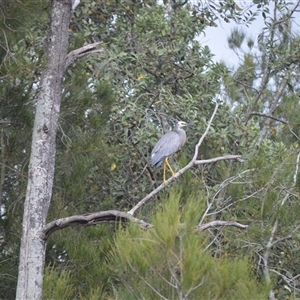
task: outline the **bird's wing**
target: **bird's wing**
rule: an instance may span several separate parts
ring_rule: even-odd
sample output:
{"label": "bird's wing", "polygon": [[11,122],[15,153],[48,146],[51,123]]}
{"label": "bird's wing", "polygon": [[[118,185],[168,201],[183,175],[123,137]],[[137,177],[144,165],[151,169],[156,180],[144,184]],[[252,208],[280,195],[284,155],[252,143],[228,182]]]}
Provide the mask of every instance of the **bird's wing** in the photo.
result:
{"label": "bird's wing", "polygon": [[179,148],[180,144],[180,138],[178,134],[178,133],[171,131],[161,137],[153,149],[151,155],[151,164],[159,166],[164,159],[165,158],[170,156],[176,152]]}

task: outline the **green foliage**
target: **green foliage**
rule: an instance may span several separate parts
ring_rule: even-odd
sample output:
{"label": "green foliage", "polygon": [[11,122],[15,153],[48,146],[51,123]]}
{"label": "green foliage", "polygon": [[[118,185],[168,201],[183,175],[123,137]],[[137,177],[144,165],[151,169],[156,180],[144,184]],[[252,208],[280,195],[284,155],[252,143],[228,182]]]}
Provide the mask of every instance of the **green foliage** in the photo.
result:
{"label": "green foliage", "polygon": [[[218,218],[238,220],[244,224],[249,224],[249,231],[235,234],[229,231],[224,232],[214,247],[217,249],[223,249],[221,253],[229,249],[233,257],[254,253],[255,260],[253,264],[258,277],[262,280],[267,280],[262,271],[264,265],[259,263],[261,257],[267,253],[268,257],[268,267],[272,270],[270,273],[279,274],[281,269],[289,270],[291,277],[297,275],[298,264],[297,259],[293,258],[293,253],[299,242],[299,237],[294,230],[298,225],[297,219],[300,212],[297,199],[299,198],[299,190],[295,182],[295,161],[298,155],[293,149],[288,149],[280,143],[271,143],[265,142],[256,154],[254,159],[248,162],[248,166],[244,166],[250,171],[243,174],[239,179],[239,183],[232,182],[232,186],[229,186],[227,190],[227,196],[232,195],[233,204],[229,211],[224,210]],[[277,294],[282,294],[290,295],[287,289],[283,287],[279,277],[277,281],[273,279]],[[267,245],[270,243],[273,246],[270,250]],[[294,295],[298,295],[297,291],[293,291]],[[252,184],[244,184],[247,182]]]}
{"label": "green foliage", "polygon": [[[258,48],[254,51],[253,42],[236,30],[232,32],[230,41],[240,59],[243,63],[232,72],[226,72],[223,78],[229,101],[234,108],[234,114],[244,121],[245,127],[250,129],[257,134],[252,149],[246,150],[247,163],[240,174],[240,183],[233,183],[226,189],[227,195],[233,201],[230,211],[222,211],[220,218],[239,220],[250,225],[247,235],[240,233],[238,237],[226,232],[215,246],[218,249],[229,249],[234,257],[242,253],[254,253],[254,260],[253,265],[259,278],[274,283],[274,291],[277,299],[293,299],[299,297],[298,286],[295,290],[294,276],[297,276],[298,261],[292,255],[294,247],[299,243],[297,233],[299,208],[296,201],[299,197],[298,165],[299,161],[299,126],[295,125],[299,115],[298,86],[295,75],[299,73],[299,69],[294,63],[299,37],[292,28],[295,28],[290,17],[290,9],[287,2],[277,2],[273,11],[262,2],[256,0],[265,22],[265,26],[262,30],[257,42]],[[239,151],[243,152],[242,148],[246,149],[239,144]]]}
{"label": "green foliage", "polygon": [[27,170],[30,151],[30,141],[32,134],[34,103],[33,83],[37,81],[42,58],[41,52],[45,33],[45,9],[48,5],[47,1],[12,1],[0,1],[0,4],[0,108],[0,205],[1,209],[0,226],[0,263],[1,291],[0,299],[14,299],[18,268],[18,257],[20,242],[20,232],[22,228],[23,204],[28,177]]}
{"label": "green foliage", "polygon": [[[103,141],[107,146],[104,151],[108,154],[105,160],[111,167],[109,187],[109,194],[119,208],[127,209],[135,203],[161,181],[161,171],[147,168],[143,171],[145,165],[149,163],[149,155],[152,147],[160,135],[172,127],[176,119],[188,120],[196,125],[188,134],[188,144],[180,155],[185,163],[191,157],[196,143],[204,130],[214,104],[213,100],[220,90],[220,80],[227,72],[225,66],[212,61],[213,56],[208,47],[200,44],[196,39],[217,17],[213,12],[216,8],[204,5],[184,5],[174,6],[149,4],[146,6],[138,4],[133,1],[111,1],[105,4],[96,1],[83,4],[75,14],[71,29],[71,41],[70,48],[82,40],[84,28],[86,42],[100,39],[105,50],[100,59],[93,56],[88,57],[85,64],[77,63],[68,73],[72,88],[66,89],[65,100],[72,104],[74,95],[81,95],[81,104],[91,98],[92,90],[82,88],[82,82],[89,87],[88,82],[111,82],[110,86],[118,100],[111,105],[109,111],[103,112],[100,116],[110,113],[107,126],[102,126]],[[211,135],[201,150],[201,157],[212,157],[231,151],[233,142],[240,138],[246,148],[252,135],[230,111],[230,107],[223,105],[219,110]],[[219,180],[229,173],[216,168],[211,165],[209,172],[212,180]],[[230,3],[225,3],[221,10],[225,13],[230,10]],[[81,21],[86,13],[89,17],[89,22]],[[77,116],[73,108],[68,107],[68,111]],[[182,166],[182,162],[175,160],[174,165]],[[87,71],[83,74],[76,71],[83,68]],[[198,177],[203,176],[204,172],[196,172]],[[71,118],[70,121],[78,124],[78,120]],[[93,120],[97,121],[97,114],[93,114]],[[83,187],[78,194],[84,192]],[[231,10],[231,16],[236,15]],[[87,108],[80,113],[86,113]],[[66,86],[71,87],[67,82]]]}
{"label": "green foliage", "polygon": [[[48,244],[45,275],[44,298],[65,299],[129,299],[136,298],[157,299],[157,295],[142,279],[171,300],[190,291],[191,299],[266,299],[265,291],[258,282],[266,280],[261,257],[268,254],[268,270],[278,299],[299,298],[296,279],[299,271],[298,201],[300,176],[297,170],[299,141],[299,89],[298,84],[299,38],[292,30],[287,2],[281,0],[272,12],[266,1],[255,1],[248,8],[240,7],[232,1],[216,3],[200,1],[182,5],[173,1],[148,1],[144,3],[130,0],[106,1],[82,1],[74,13],[70,28],[70,51],[92,42],[101,41],[104,52],[77,60],[66,72],[57,139],[55,182],[49,220],[76,214],[109,209],[128,210],[162,181],[161,170],[149,166],[150,152],[157,139],[180,119],[194,123],[194,127],[187,130],[188,143],[171,161],[176,171],[188,162],[213,110],[215,101],[222,90],[226,92],[209,134],[201,146],[199,158],[210,158],[226,154],[241,154],[245,163],[223,162],[200,166],[186,173],[175,183],[176,188],[166,190],[140,210],[140,217],[154,224],[154,229],[144,232],[132,225],[117,232],[115,250],[111,250],[115,227],[96,227],[68,229],[54,234]],[[27,1],[1,1],[0,6],[1,33],[0,38],[0,112],[1,184],[0,254],[1,298],[13,299],[16,280],[19,237],[26,184],[36,93],[44,63],[43,54],[48,23],[49,1]],[[235,21],[248,23],[257,16],[256,7],[266,22],[257,42],[240,30],[234,30],[229,39],[230,45],[240,56],[240,63],[233,71],[223,63],[216,63],[208,47],[200,43],[198,37],[205,33],[207,26],[218,26],[218,17],[227,22]],[[219,227],[195,236],[194,227],[199,221],[206,222],[217,220],[238,221],[249,226],[247,231]],[[266,134],[257,148],[256,143],[265,126]]]}
{"label": "green foliage", "polygon": [[[49,267],[46,269],[44,278],[45,278],[44,292],[45,298],[64,299],[103,299],[108,293],[109,289],[108,285],[111,279],[112,273],[108,268],[104,267],[106,263],[106,253],[110,252],[111,246],[110,241],[114,233],[114,227],[106,226],[96,226],[92,227],[84,228],[77,227],[73,229],[68,229],[68,233],[62,232],[58,233],[54,238],[49,241],[48,247],[46,265],[49,261]],[[61,280],[61,286],[65,286],[66,297],[59,296],[60,291],[53,291],[57,283],[52,281],[54,275]]]}
{"label": "green foliage", "polygon": [[72,293],[71,273],[70,271],[66,271],[66,270],[60,272],[60,271],[53,266],[49,266],[45,268],[45,274],[43,284],[43,293],[45,298],[50,299],[73,299],[72,297],[73,291]]}
{"label": "green foliage", "polygon": [[256,282],[254,275],[250,272],[248,259],[236,257],[233,261],[225,256],[215,260],[205,248],[209,243],[204,234],[197,235],[194,230],[201,213],[203,206],[201,199],[189,198],[183,209],[179,206],[180,196],[178,191],[170,196],[165,202],[162,209],[153,216],[153,228],[147,231],[142,231],[132,223],[128,228],[119,230],[111,256],[111,261],[117,281],[114,285],[115,299],[183,299],[187,297],[191,299],[262,299],[266,297],[266,292],[264,287]]}
{"label": "green foliage", "polygon": [[[60,125],[61,125],[57,140],[57,165],[55,181],[55,187],[53,193],[56,200],[51,208],[49,219],[70,215],[74,213],[102,210],[112,206],[110,191],[110,174],[111,160],[109,156],[113,149],[104,142],[105,137],[103,133],[103,129],[108,121],[111,108],[115,100],[115,96],[112,86],[108,83],[101,80],[93,80],[86,75],[84,84],[79,85],[80,77],[79,72],[70,72],[66,86],[75,81],[76,85],[70,90],[66,90],[63,101],[61,114]],[[81,98],[77,105],[74,105],[74,97]]]}

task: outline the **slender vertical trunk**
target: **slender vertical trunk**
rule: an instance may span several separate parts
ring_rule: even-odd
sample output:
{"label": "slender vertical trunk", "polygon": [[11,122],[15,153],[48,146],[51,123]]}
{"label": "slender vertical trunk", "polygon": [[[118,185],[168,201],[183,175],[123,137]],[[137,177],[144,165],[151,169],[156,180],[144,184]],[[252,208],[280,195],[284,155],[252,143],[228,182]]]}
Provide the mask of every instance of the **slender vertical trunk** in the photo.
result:
{"label": "slender vertical trunk", "polygon": [[[0,138],[1,156],[1,161],[2,163],[0,167],[1,167],[0,178],[0,209],[2,206],[2,197],[4,185],[6,168],[5,153],[4,135],[4,131],[2,127],[0,130]],[[1,216],[1,212],[0,210],[0,214]]]}
{"label": "slender vertical trunk", "polygon": [[24,206],[23,227],[21,244],[17,292],[16,299],[42,299],[42,292],[43,274],[46,243],[42,238],[40,233],[45,223],[51,199],[54,173],[56,142],[55,143],[60,108],[62,85],[62,81],[64,74],[68,43],[68,31],[71,14],[71,0],[52,0],[51,20],[47,42],[47,51],[45,68],[42,72],[40,86],[40,90],[37,102],[34,126],[33,131],[31,152],[26,197]]}

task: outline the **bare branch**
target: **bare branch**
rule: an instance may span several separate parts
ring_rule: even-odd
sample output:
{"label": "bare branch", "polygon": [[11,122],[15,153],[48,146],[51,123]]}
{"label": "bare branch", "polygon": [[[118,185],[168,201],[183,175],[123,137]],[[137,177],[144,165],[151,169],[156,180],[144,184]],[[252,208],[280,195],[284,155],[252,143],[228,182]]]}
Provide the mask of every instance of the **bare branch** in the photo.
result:
{"label": "bare branch", "polygon": [[296,186],[297,182],[297,178],[299,169],[299,164],[300,156],[300,152],[299,150],[297,157],[295,166],[295,170],[293,178],[293,186]]}
{"label": "bare branch", "polygon": [[120,221],[122,222],[131,221],[138,224],[141,228],[146,229],[151,228],[153,225],[136,218],[129,214],[128,213],[114,210],[110,210],[106,211],[102,211],[89,214],[80,215],[76,215],[68,217],[55,220],[45,225],[41,233],[43,240],[47,240],[52,233],[58,230],[61,230],[67,227],[78,225],[86,225],[86,226],[104,223],[107,223]]}
{"label": "bare branch", "polygon": [[205,279],[203,276],[199,284],[196,285],[190,288],[188,292],[186,294],[186,298],[188,297],[190,293],[194,291],[204,284],[205,280]]}
{"label": "bare branch", "polygon": [[128,213],[129,214],[133,215],[137,209],[138,209],[144,204],[151,198],[155,195],[173,182],[189,169],[196,165],[205,164],[211,163],[223,160],[231,160],[242,161],[241,156],[237,155],[227,155],[223,156],[210,159],[204,160],[199,160],[193,161],[193,160],[187,165],[176,173],[175,174],[175,175],[171,177],[164,183],[163,183],[150,193],[136,204]]}
{"label": "bare branch", "polygon": [[268,268],[268,260],[271,248],[273,246],[273,242],[278,225],[278,218],[277,218],[272,228],[272,229],[267,245],[266,245],[264,253],[262,257],[263,265],[262,270],[263,268],[263,273],[266,281],[269,285],[270,281],[270,276]]}
{"label": "bare branch", "polygon": [[215,116],[218,109],[219,105],[217,102],[216,105],[212,115],[208,123],[207,127],[205,131],[199,140],[195,147],[195,152],[192,161],[195,161],[197,158],[199,150],[199,148],[207,134],[208,134],[210,128],[213,120]]}
{"label": "bare branch", "polygon": [[216,220],[216,221],[209,222],[204,224],[198,225],[195,228],[196,232],[199,233],[209,228],[221,226],[233,226],[242,229],[247,229],[248,227],[248,225],[244,225],[240,223],[236,222],[232,222]]}
{"label": "bare branch", "polygon": [[[272,68],[271,67],[270,61],[270,57],[268,54],[266,57],[266,61],[265,63],[266,67],[264,70],[262,79],[260,85],[259,90],[253,102],[249,107],[246,114],[245,123],[246,124],[248,123],[251,117],[251,111],[254,109],[263,93],[264,90],[268,83],[271,73]],[[271,24],[270,37],[270,43],[271,47],[272,47],[274,43],[275,27],[277,25],[281,22],[283,21],[284,22],[288,19],[290,19],[299,6],[300,2],[299,0],[298,0],[293,9],[290,10],[289,14],[287,14],[287,18],[278,21],[276,17],[276,6],[275,4],[274,10],[273,23]],[[271,111],[271,114],[273,114],[273,111]],[[275,100],[273,103],[278,101]],[[277,98],[277,95],[274,97]]]}
{"label": "bare branch", "polygon": [[222,160],[234,160],[240,162],[244,162],[240,155],[226,155],[222,156],[214,158],[203,160],[197,160],[192,163],[195,165],[196,165],[212,163]]}
{"label": "bare branch", "polygon": [[72,0],[72,10],[73,12],[80,3],[80,0]]}
{"label": "bare branch", "polygon": [[132,271],[143,281],[146,285],[147,286],[157,295],[161,298],[159,299],[168,300],[167,298],[166,298],[161,294],[142,276],[140,274],[130,263],[131,262],[127,262]]}
{"label": "bare branch", "polygon": [[151,265],[150,268],[153,272],[154,272],[167,284],[171,287],[175,289],[176,287],[177,286],[173,284],[164,277],[157,269],[152,267]]}
{"label": "bare branch", "polygon": [[[281,83],[273,100],[271,103],[269,110],[270,115],[273,115],[274,111],[278,108],[278,104],[281,98],[288,83],[288,81],[295,67],[295,63],[291,64]],[[262,143],[268,132],[271,123],[271,119],[269,118],[265,120],[262,130],[260,131],[260,135],[256,143],[256,147],[259,147]]]}
{"label": "bare branch", "polygon": [[128,213],[132,215],[134,214],[136,210],[146,203],[146,202],[160,191],[173,182],[184,173],[188,170],[197,165],[212,163],[223,160],[235,160],[241,162],[243,161],[239,155],[227,155],[209,159],[203,160],[197,160],[198,152],[199,152],[199,148],[207,134],[208,134],[210,127],[215,116],[219,105],[217,102],[213,113],[209,121],[206,129],[204,133],[199,140],[195,147],[195,151],[194,155],[192,159],[185,167],[180,170],[173,176],[159,186],[145,197],[136,204]]}
{"label": "bare branch", "polygon": [[[15,57],[14,55],[10,50],[9,45],[5,31],[2,29],[1,29],[2,31],[6,46],[6,48],[0,44],[0,46],[5,52],[6,53],[4,58],[2,60],[1,66],[4,62],[5,64],[6,59],[9,58],[13,59],[13,60],[18,66],[18,61]],[[13,31],[15,30],[10,29]],[[4,23],[5,25],[5,22]]]}
{"label": "bare branch", "polygon": [[298,288],[296,288],[297,283],[296,283],[295,279],[300,276],[300,275],[296,275],[295,277],[290,278],[287,276],[286,276],[279,272],[274,269],[268,269],[272,272],[278,275],[287,283],[289,287],[295,290],[300,291],[300,289]]}
{"label": "bare branch", "polygon": [[[47,240],[53,232],[69,227],[79,225],[89,226],[93,225],[106,223],[125,222],[130,221],[135,223],[141,228],[146,230],[147,229],[153,228],[153,225],[142,220],[134,217],[128,213],[115,210],[110,210],[106,211],[102,211],[89,214],[80,215],[76,215],[68,217],[55,220],[45,225],[40,233],[43,240]],[[235,222],[218,221],[214,221],[204,224],[200,224],[195,227],[196,232],[198,233],[212,227],[221,226],[234,226],[242,229],[246,229],[249,225],[243,225],[239,223]],[[181,226],[185,226],[182,223]]]}
{"label": "bare branch", "polygon": [[274,245],[282,242],[286,240],[291,239],[293,238],[293,234],[299,230],[300,226],[300,225],[296,226],[291,232],[291,233],[286,236],[276,240],[276,241],[273,242],[272,246],[274,246]]}
{"label": "bare branch", "polygon": [[251,116],[253,115],[260,116],[272,119],[279,122],[284,124],[288,124],[289,123],[283,120],[281,120],[271,115],[266,114],[257,112],[254,112],[249,115]]}
{"label": "bare branch", "polygon": [[96,43],[89,44],[82,47],[74,50],[67,54],[66,62],[65,69],[66,69],[77,59],[90,54],[100,53],[104,52],[104,49],[102,48],[98,48],[98,46],[103,42],[94,42]]}
{"label": "bare branch", "polygon": [[[279,225],[279,217],[277,216],[273,225],[272,228],[269,239],[266,246],[265,247],[263,255],[261,257],[263,262],[262,267],[264,276],[267,283],[271,282],[270,281],[270,277],[268,265],[268,260],[270,253],[272,247],[278,242],[280,241],[276,240],[275,241],[275,236],[277,229]],[[293,186],[295,186],[296,182],[295,180],[297,176],[299,163],[300,155],[300,151],[297,156],[296,161],[295,171],[293,179],[294,179]],[[282,207],[288,199],[290,197],[290,193],[288,190],[285,196],[284,196],[280,202],[280,207]],[[294,232],[298,230],[299,226],[297,226],[289,235],[281,239],[282,240],[286,239],[291,237]],[[274,172],[274,174],[272,177],[276,174]],[[278,168],[276,171],[277,172]]]}
{"label": "bare branch", "polygon": [[254,112],[249,115],[251,116],[255,116],[255,115],[264,117],[274,120],[283,124],[287,125],[290,131],[298,141],[299,137],[297,135],[292,129],[289,123],[289,122],[286,121],[275,117],[271,115],[266,114],[257,112]]}
{"label": "bare branch", "polygon": [[[219,210],[209,213],[208,213],[214,202],[215,202],[216,198],[224,188],[225,188],[230,184],[234,182],[237,178],[242,178],[242,175],[249,172],[255,170],[253,169],[247,169],[249,170],[244,170],[244,171],[232,177],[228,178],[221,183],[218,189],[215,193],[211,201],[209,202],[207,199],[207,207],[199,223],[200,225],[203,222],[205,217],[211,215],[217,214],[223,210],[231,206],[233,204],[231,203],[229,204]],[[242,201],[246,199],[244,199],[239,200]]]}
{"label": "bare branch", "polygon": [[281,23],[283,23],[291,20],[292,19],[292,15],[295,14],[293,13],[298,11],[297,8],[299,7],[300,1],[298,0],[294,7],[290,10],[286,17],[287,18],[283,18],[273,23],[275,24],[272,26],[275,26]]}
{"label": "bare branch", "polygon": [[211,246],[215,244],[219,244],[220,237],[222,236],[222,232],[224,227],[222,227],[220,231],[219,229],[216,234],[214,232],[210,231],[210,233],[212,236],[212,238],[210,238],[210,243],[205,246],[204,251],[208,250]]}
{"label": "bare branch", "polygon": [[[246,126],[249,121],[251,116],[250,113],[255,107],[257,104],[263,92],[263,91],[267,85],[270,76],[271,70],[271,69],[269,65],[269,57],[267,57],[266,67],[264,71],[260,86],[259,90],[251,106],[250,104],[249,106],[246,113],[245,124],[246,124]],[[271,40],[273,40],[274,31],[271,31]]]}
{"label": "bare branch", "polygon": [[[133,215],[137,209],[138,209],[151,198],[160,191],[173,182],[186,171],[196,165],[212,163],[223,160],[232,160],[243,161],[239,155],[227,155],[204,160],[197,160],[198,150],[205,137],[208,133],[212,122],[218,108],[218,104],[217,103],[215,109],[208,123],[208,125],[204,133],[195,147],[195,152],[194,156],[188,165],[183,168],[172,177],[158,187],[140,201],[128,212],[122,212],[115,210],[102,211],[89,214],[71,216],[66,218],[55,220],[47,224],[41,231],[41,235],[44,240],[47,240],[52,233],[58,230],[75,225],[86,225],[86,226],[105,223],[120,221],[122,222],[131,221],[138,224],[141,228],[145,229],[152,228],[153,225],[136,218]],[[235,226],[244,229],[248,226],[233,222],[215,221],[205,224],[199,225],[195,228],[199,232],[211,227],[218,226]],[[74,54],[75,59],[86,54],[91,52],[93,48],[91,48],[80,51],[76,54]],[[96,43],[96,47],[100,43]]]}

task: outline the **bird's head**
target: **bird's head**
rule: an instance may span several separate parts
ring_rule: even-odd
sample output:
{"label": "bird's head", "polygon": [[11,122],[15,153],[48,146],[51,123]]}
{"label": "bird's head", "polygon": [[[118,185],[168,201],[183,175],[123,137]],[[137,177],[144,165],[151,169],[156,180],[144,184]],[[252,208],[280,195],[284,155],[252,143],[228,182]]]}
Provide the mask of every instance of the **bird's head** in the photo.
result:
{"label": "bird's head", "polygon": [[176,125],[177,128],[180,129],[183,127],[189,126],[193,126],[193,124],[187,123],[183,121],[178,121]]}

